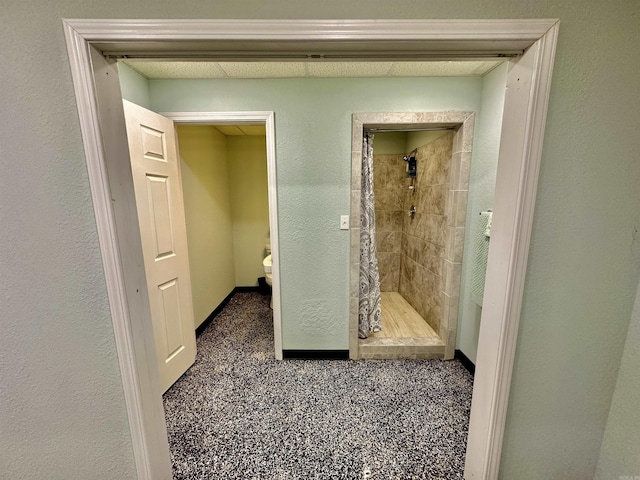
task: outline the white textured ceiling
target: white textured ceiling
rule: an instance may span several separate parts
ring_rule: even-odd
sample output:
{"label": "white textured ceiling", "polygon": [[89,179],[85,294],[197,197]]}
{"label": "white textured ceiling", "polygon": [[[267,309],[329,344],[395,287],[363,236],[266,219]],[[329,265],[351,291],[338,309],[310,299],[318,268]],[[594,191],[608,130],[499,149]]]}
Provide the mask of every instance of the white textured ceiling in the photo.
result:
{"label": "white textured ceiling", "polygon": [[314,78],[339,77],[418,77],[441,76],[483,76],[502,62],[498,60],[484,61],[439,61],[393,62],[389,61],[367,62],[287,62],[283,61],[259,62],[162,61],[138,60],[128,59],[125,63],[146,77],[152,79],[206,78],[211,79],[234,78],[285,78],[308,77]]}

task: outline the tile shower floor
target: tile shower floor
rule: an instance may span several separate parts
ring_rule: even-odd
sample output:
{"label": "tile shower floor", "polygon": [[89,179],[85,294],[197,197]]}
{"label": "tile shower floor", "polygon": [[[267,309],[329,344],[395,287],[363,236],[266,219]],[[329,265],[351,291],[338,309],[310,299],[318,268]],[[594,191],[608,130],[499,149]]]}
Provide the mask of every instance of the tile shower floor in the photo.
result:
{"label": "tile shower floor", "polygon": [[378,338],[390,337],[397,338],[424,337],[427,338],[439,338],[436,332],[404,298],[399,292],[381,292],[382,321],[383,330],[371,336]]}
{"label": "tile shower floor", "polygon": [[358,357],[365,359],[398,359],[402,358],[419,359],[444,359],[445,347],[444,343],[433,329],[398,292],[381,292],[382,318],[382,331],[371,335],[366,339],[358,339]]}

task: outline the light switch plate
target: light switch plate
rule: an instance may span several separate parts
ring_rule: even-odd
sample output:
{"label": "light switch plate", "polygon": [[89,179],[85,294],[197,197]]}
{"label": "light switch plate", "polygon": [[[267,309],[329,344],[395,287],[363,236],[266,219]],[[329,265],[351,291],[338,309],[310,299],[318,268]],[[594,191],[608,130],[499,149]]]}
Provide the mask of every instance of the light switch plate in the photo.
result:
{"label": "light switch plate", "polygon": [[343,230],[349,230],[349,215],[341,215],[340,220],[340,229]]}

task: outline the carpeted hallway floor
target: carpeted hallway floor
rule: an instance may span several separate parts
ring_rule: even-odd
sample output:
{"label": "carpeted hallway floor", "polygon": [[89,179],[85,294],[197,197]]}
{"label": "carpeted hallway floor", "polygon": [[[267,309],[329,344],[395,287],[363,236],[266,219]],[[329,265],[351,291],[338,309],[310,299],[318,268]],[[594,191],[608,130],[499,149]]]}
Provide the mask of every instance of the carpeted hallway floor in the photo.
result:
{"label": "carpeted hallway floor", "polygon": [[472,388],[472,377],[458,361],[418,360],[375,360],[361,361],[323,360],[274,360],[272,321],[267,297],[254,293],[238,293],[198,339],[198,352],[195,365],[163,396],[175,479],[375,479],[462,479]]}

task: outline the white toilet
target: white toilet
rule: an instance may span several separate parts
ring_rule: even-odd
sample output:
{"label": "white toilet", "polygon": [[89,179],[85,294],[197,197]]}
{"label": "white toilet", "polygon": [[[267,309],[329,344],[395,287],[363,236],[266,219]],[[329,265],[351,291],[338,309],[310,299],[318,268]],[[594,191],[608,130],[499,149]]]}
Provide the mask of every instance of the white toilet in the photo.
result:
{"label": "white toilet", "polygon": [[[263,265],[265,273],[265,280],[268,285],[272,287],[272,264],[271,247],[270,242],[267,242],[266,247],[267,256],[263,259]],[[270,307],[273,308],[273,295],[270,301]]]}

